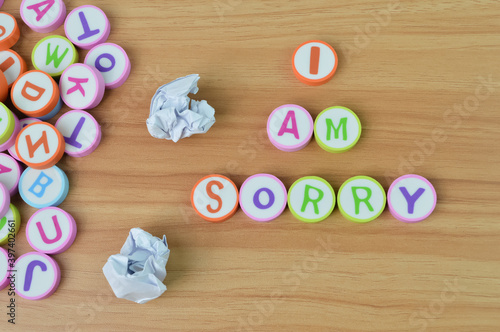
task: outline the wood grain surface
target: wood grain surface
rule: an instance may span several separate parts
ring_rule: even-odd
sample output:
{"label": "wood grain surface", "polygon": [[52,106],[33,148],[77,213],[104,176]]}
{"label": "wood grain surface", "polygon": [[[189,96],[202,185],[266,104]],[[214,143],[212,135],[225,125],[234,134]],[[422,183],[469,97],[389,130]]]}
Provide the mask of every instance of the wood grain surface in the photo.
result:
{"label": "wood grain surface", "polygon": [[[2,291],[0,331],[485,331],[500,331],[500,153],[498,142],[500,138],[500,2],[493,0],[448,0],[272,1],[212,0],[206,1],[66,0],[68,11],[84,3],[102,7],[111,21],[110,41],[125,47],[133,66],[130,78],[122,88],[106,91],[104,101],[91,112],[103,127],[103,141],[94,153],[81,159],[66,157],[58,164],[70,177],[70,194],[61,206],[77,219],[78,231],[75,243],[67,252],[54,256],[63,271],[60,287],[50,299],[34,302],[16,297],[16,326],[7,323],[8,296]],[[362,225],[345,220],[337,208],[326,221],[310,225],[294,219],[289,211],[270,223],[252,222],[240,209],[232,219],[219,224],[206,223],[192,211],[189,198],[192,187],[204,174],[220,173],[230,177],[239,186],[250,175],[263,172],[274,174],[289,187],[299,176],[320,175],[329,181],[335,190],[350,176],[367,175],[378,179],[387,190],[394,177],[413,172],[427,177],[436,187],[439,204],[429,219],[417,224],[400,223],[387,210],[375,221]],[[288,103],[300,104],[314,116],[329,106],[342,105],[356,111],[364,127],[362,137],[354,149],[344,154],[328,154],[313,141],[302,151],[291,153],[279,152],[267,139],[265,128],[268,115],[277,106]],[[119,251],[132,227],[140,227],[157,236],[167,235],[171,255],[167,266],[166,291],[160,298],[143,305],[115,298],[101,270],[109,256]],[[216,110],[217,121],[207,134],[194,136],[176,143],[151,138],[145,125],[151,97],[160,85],[192,73],[200,74],[198,99],[206,99]],[[331,44],[339,54],[339,67],[331,82],[318,87],[305,86],[292,75],[291,54],[302,41],[319,38]],[[14,14],[22,27],[22,39],[13,48],[29,61],[33,45],[45,35],[30,31],[19,17],[20,0],[7,0],[1,10]],[[34,210],[17,198],[24,223],[15,244],[18,257],[31,250],[26,240],[24,226]],[[64,34],[62,27],[54,33]]]}

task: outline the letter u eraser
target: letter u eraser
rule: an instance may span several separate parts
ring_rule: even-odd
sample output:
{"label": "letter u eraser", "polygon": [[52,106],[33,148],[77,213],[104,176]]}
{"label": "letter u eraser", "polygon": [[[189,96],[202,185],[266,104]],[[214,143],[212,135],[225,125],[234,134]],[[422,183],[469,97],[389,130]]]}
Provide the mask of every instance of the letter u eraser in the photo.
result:
{"label": "letter u eraser", "polygon": [[206,176],[198,181],[193,188],[191,196],[191,203],[197,214],[202,217],[202,218],[211,222],[221,222],[226,220],[233,216],[238,207],[238,190],[235,184],[228,178],[224,176],[216,174]]}
{"label": "letter u eraser", "polygon": [[62,104],[60,96],[59,87],[52,77],[48,74],[42,71],[36,70],[32,70],[21,75],[14,83],[11,90],[11,99],[15,107],[24,114],[29,117],[35,117],[44,120],[51,118],[57,114],[61,108]]}
{"label": "letter u eraser", "polygon": [[338,63],[338,58],[336,53],[332,46],[322,41],[316,40],[312,40],[301,44],[294,52],[292,61],[293,71],[296,77],[302,82],[309,85],[316,86],[327,83],[334,76]]}
{"label": "letter u eraser", "polygon": [[28,166],[37,169],[46,169],[55,165],[62,157],[64,153],[65,143],[64,138],[60,132],[51,124],[44,122],[37,122],[29,125],[22,129],[17,138],[16,143],[16,152],[21,161]]}
{"label": "letter u eraser", "polygon": [[62,0],[51,0],[47,1],[37,0],[23,0],[21,4],[20,11],[21,17],[27,26],[31,28],[33,31],[41,33],[47,33],[55,30],[63,24],[66,16],[66,6]]}
{"label": "letter u eraser", "polygon": [[422,221],[428,217],[435,209],[437,198],[436,192],[432,184],[425,178],[421,176],[413,174],[398,177],[391,185],[388,191],[387,198],[389,209],[393,216],[400,221],[408,223],[413,223]]}
{"label": "letter u eraser", "polygon": [[20,30],[16,20],[12,15],[4,12],[0,12],[0,51],[3,51],[9,49],[16,44],[20,37]]}
{"label": "letter u eraser", "polygon": [[77,232],[77,226],[73,217],[65,211],[56,207],[46,207],[35,212],[26,224],[26,236],[29,243],[33,249],[39,252],[49,254],[58,254],[67,250],[74,242]]}
{"label": "letter u eraser", "polygon": [[105,13],[98,7],[90,5],[85,5],[76,8],[69,13],[65,21],[64,27],[66,35],[73,44],[83,49],[90,49],[99,44],[106,42],[110,33],[110,23]]}
{"label": "letter u eraser", "polygon": [[56,261],[48,255],[37,252],[31,252],[23,255],[16,260],[15,267],[17,277],[16,280],[16,293],[25,299],[32,300],[39,300],[44,299],[52,295],[56,290],[59,285],[61,274],[60,269]]}
{"label": "letter u eraser", "polygon": [[277,148],[283,151],[292,152],[300,150],[309,144],[313,134],[314,126],[312,117],[307,110],[300,106],[291,104],[288,104],[277,107],[269,116],[267,124],[267,130],[268,136],[272,144]]}
{"label": "letter u eraser", "polygon": [[384,190],[380,183],[371,177],[365,176],[355,176],[345,181],[340,188],[338,194],[338,204],[341,214],[348,220],[360,223],[364,223],[369,222],[377,218],[384,210],[386,203],[386,195]]}
{"label": "letter u eraser", "polygon": [[61,96],[65,104],[72,109],[83,110],[91,109],[97,106],[102,100],[105,90],[105,82],[103,76],[96,68],[83,64],[78,63],[70,66],[65,70],[61,76],[59,84],[60,86]]}
{"label": "letter u eraser", "polygon": [[27,71],[27,64],[18,53],[10,49],[0,52],[0,69],[6,77],[9,89],[21,74]]}
{"label": "letter u eraser", "polygon": [[307,176],[299,179],[293,183],[288,192],[288,206],[294,217],[304,222],[313,223],[321,221],[327,218],[332,212],[335,206],[335,192],[329,183],[322,178],[315,176]]}

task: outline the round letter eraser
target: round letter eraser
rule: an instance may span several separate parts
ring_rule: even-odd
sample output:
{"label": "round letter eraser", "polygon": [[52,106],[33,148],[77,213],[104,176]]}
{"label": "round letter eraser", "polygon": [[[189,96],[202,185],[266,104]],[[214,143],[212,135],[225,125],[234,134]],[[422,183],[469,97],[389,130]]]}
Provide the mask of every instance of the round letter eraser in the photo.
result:
{"label": "round letter eraser", "polygon": [[[11,112],[9,108],[2,103],[0,103],[0,147],[3,148],[5,144],[10,141],[16,130],[16,121],[17,117]],[[0,151],[4,151],[10,147],[9,146]],[[17,122],[18,127],[20,122]]]}
{"label": "round letter eraser", "polygon": [[93,116],[87,112],[80,110],[73,110],[62,115],[58,120],[55,125],[64,137],[65,141],[65,152],[69,155],[75,157],[82,157],[88,155],[94,151],[100,143],[101,137],[101,130],[100,126]]}
{"label": "round letter eraser", "polygon": [[95,46],[104,42],[108,39],[110,32],[110,23],[105,13],[100,8],[90,5],[85,5],[76,8],[70,12],[66,18],[64,26],[66,36],[77,46],[83,49],[90,49]]}
{"label": "round letter eraser", "polygon": [[7,79],[2,71],[0,69],[0,102],[2,102],[2,103],[6,101],[9,95],[9,87]]}
{"label": "round letter eraser", "polygon": [[51,0],[47,1],[37,0],[23,0],[21,4],[20,11],[21,16],[26,25],[36,32],[43,33],[48,33],[54,31],[63,24],[66,16],[66,6],[62,0]]}
{"label": "round letter eraser", "polygon": [[267,130],[268,136],[272,144],[277,148],[283,151],[292,152],[300,150],[309,144],[312,137],[314,127],[312,118],[308,111],[302,107],[297,105],[287,104],[276,108],[269,116],[267,124]]}
{"label": "round letter eraser", "polygon": [[14,51],[10,49],[0,52],[0,69],[6,77],[9,89],[12,85],[22,73],[26,72],[27,68],[26,62],[22,59],[20,55]]}
{"label": "round letter eraser", "polygon": [[[21,129],[28,125],[34,122],[41,122],[41,120],[37,118],[23,118],[25,119],[18,120],[19,126],[18,124],[19,129],[15,134],[15,136],[13,140],[13,144],[11,146],[8,150],[9,154],[18,161],[22,162],[21,161],[17,155],[16,151],[15,150],[15,141],[17,138],[17,136]],[[1,147],[0,150],[1,152]]]}
{"label": "round letter eraser", "polygon": [[9,155],[4,153],[0,153],[0,183],[4,184],[11,196],[15,195],[18,191],[18,185],[20,177],[22,173],[21,167],[17,161]]}
{"label": "round letter eraser", "polygon": [[32,70],[21,75],[14,83],[11,90],[11,98],[14,105],[21,112],[29,117],[45,117],[56,110],[56,114],[60,109],[60,94],[58,85],[50,75],[40,70]]}
{"label": "round letter eraser", "polygon": [[285,208],[287,203],[287,191],[281,180],[274,176],[269,174],[256,174],[246,179],[244,183],[240,186],[239,199],[240,207],[247,216],[256,221],[263,222],[271,221],[281,215]]}
{"label": "round letter eraser", "polygon": [[29,243],[34,250],[48,254],[58,254],[67,250],[73,243],[75,239],[77,231],[76,223],[73,217],[65,211],[56,207],[48,207],[39,210],[32,215],[26,226],[26,235]]}
{"label": "round letter eraser", "polygon": [[315,176],[307,176],[299,179],[293,183],[288,192],[288,206],[293,215],[298,219],[305,222],[312,223],[321,221],[327,218],[332,212],[335,206],[335,192],[329,183],[322,178]]}
{"label": "round letter eraser", "polygon": [[432,184],[425,178],[421,176],[413,174],[398,177],[391,185],[388,191],[387,198],[389,209],[393,216],[400,221],[408,223],[412,223],[419,222],[427,218],[435,209],[437,198],[436,192]]}
{"label": "round letter eraser", "polygon": [[339,106],[324,109],[316,118],[314,125],[314,135],[316,141],[320,147],[329,152],[345,152],[352,148],[358,141],[361,135],[362,128],[358,117],[354,112],[347,108]]}
{"label": "round letter eraser", "polygon": [[59,84],[60,84],[61,97],[66,105],[73,109],[80,109],[82,110],[91,109],[97,106],[101,101],[104,95],[105,87],[105,83],[102,74],[93,67],[83,64],[78,63],[70,66],[65,70],[61,76]]}
{"label": "round letter eraser", "polygon": [[31,56],[33,65],[36,69],[47,73],[53,77],[59,77],[69,66],[78,62],[79,56],[75,47],[67,38],[57,35],[51,35],[53,36],[48,36],[40,40],[35,46]]}
{"label": "round letter eraser", "polygon": [[386,195],[384,190],[380,183],[371,177],[363,176],[355,176],[344,182],[340,188],[338,194],[338,204],[340,212],[346,219],[360,223],[365,223],[376,219],[384,210],[386,203]]}
{"label": "round letter eraser", "polygon": [[67,176],[61,169],[56,166],[55,166],[42,170],[38,170],[31,168],[27,168],[22,174],[19,183],[19,192],[22,199],[29,205],[39,209],[52,206],[57,206],[61,204],[67,196],[69,189],[69,182]]}
{"label": "round letter eraser", "polygon": [[338,58],[336,53],[332,46],[322,41],[316,40],[308,41],[300,45],[294,52],[292,62],[293,71],[296,77],[302,82],[309,85],[316,86],[327,83],[334,76],[338,63]]}
{"label": "round letter eraser", "polygon": [[16,20],[12,15],[4,12],[0,12],[0,51],[6,50],[10,48],[16,44],[20,37],[20,30]]}
{"label": "round letter eraser", "polygon": [[0,220],[0,245],[8,244],[10,238],[10,242],[15,241],[15,236],[18,232],[21,224],[21,219],[20,214],[17,208],[12,204],[10,204],[7,213],[3,215],[3,216]]}
{"label": "round letter eraser", "polygon": [[238,190],[235,184],[228,178],[224,176],[216,174],[206,176],[198,181],[193,188],[191,195],[191,203],[197,214],[201,216],[204,219],[213,222],[222,222],[234,215],[238,207]]}
{"label": "round letter eraser", "polygon": [[4,249],[0,247],[0,290],[4,289],[10,282],[10,279],[8,278],[10,274],[8,271],[11,270],[9,260],[9,256],[8,252]]}
{"label": "round letter eraser", "polygon": [[53,125],[45,122],[37,122],[29,125],[22,129],[17,138],[16,143],[16,152],[21,161],[30,167],[37,169],[47,169],[56,164],[62,157],[64,153],[65,143],[63,136]]}
{"label": "round letter eraser", "polygon": [[37,252],[31,252],[21,256],[17,259],[15,264],[16,276],[16,293],[23,298],[30,300],[39,300],[47,298],[55,292],[60,282],[60,269],[56,261],[48,255]]}
{"label": "round letter eraser", "polygon": [[105,85],[107,89],[114,89],[124,84],[129,76],[131,69],[131,64],[127,54],[121,46],[111,43],[103,43],[92,48],[86,55],[84,63],[95,68],[102,74],[105,81]]}

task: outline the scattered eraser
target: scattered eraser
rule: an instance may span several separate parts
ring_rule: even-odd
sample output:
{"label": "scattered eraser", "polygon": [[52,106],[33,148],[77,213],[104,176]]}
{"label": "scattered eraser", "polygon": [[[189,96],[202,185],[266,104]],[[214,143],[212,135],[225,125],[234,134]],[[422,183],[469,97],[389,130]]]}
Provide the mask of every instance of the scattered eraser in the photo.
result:
{"label": "scattered eraser", "polygon": [[0,102],[4,103],[7,99],[9,94],[9,87],[7,79],[2,71],[0,71]]}
{"label": "scattered eraser", "polygon": [[15,263],[16,277],[16,294],[25,299],[32,300],[39,300],[44,299],[52,295],[59,285],[61,276],[60,269],[56,261],[48,255],[37,252],[31,252],[23,255],[17,259]]}
{"label": "scattered eraser", "polygon": [[395,218],[402,222],[411,223],[419,222],[427,218],[435,209],[437,198],[436,192],[432,184],[425,178],[421,176],[413,174],[398,177],[391,185],[388,191],[387,200],[390,212]]}
{"label": "scattered eraser", "polygon": [[46,207],[35,212],[26,224],[26,236],[29,243],[33,249],[39,252],[49,254],[58,254],[67,250],[73,243],[75,239],[77,231],[77,226],[73,217],[65,211],[56,207]]}
{"label": "scattered eraser", "polygon": [[90,5],[85,5],[76,8],[69,13],[65,20],[64,27],[66,35],[71,42],[82,49],[90,49],[99,44],[106,42],[110,33],[110,23],[105,13],[100,8]]}
{"label": "scattered eraser", "polygon": [[329,183],[322,178],[315,176],[306,176],[295,181],[290,188],[288,192],[288,206],[294,217],[304,222],[313,223],[321,221],[327,218],[332,212],[335,206],[335,192]]}
{"label": "scattered eraser", "polygon": [[0,51],[3,51],[9,49],[16,44],[20,37],[20,30],[16,20],[12,15],[4,12],[0,12]]}
{"label": "scattered eraser", "polygon": [[41,33],[48,33],[54,31],[63,24],[66,16],[66,6],[62,0],[23,0],[21,4],[20,11],[21,17],[25,24],[33,30],[33,31]]}
{"label": "scattered eraser", "polygon": [[336,53],[332,46],[322,41],[316,40],[312,40],[301,44],[295,51],[293,55],[292,65],[295,76],[303,83],[313,86],[321,85],[326,83],[334,76],[338,63],[338,58]]}
{"label": "scattered eraser", "polygon": [[62,157],[64,153],[65,143],[62,134],[51,124],[44,122],[37,122],[29,125],[22,129],[19,134],[16,141],[16,152],[21,161],[28,166],[37,169],[47,169],[56,164]]}
{"label": "scattered eraser", "polygon": [[316,141],[320,147],[329,152],[344,152],[350,150],[358,141],[361,135],[362,128],[358,117],[353,111],[347,108],[339,106],[324,109],[316,118],[314,125],[314,136]]}
{"label": "scattered eraser", "polygon": [[224,176],[216,174],[206,176],[198,181],[193,188],[191,196],[191,203],[197,214],[201,216],[204,219],[213,222],[221,222],[226,220],[233,216],[238,207],[238,190],[236,186],[231,180]]}
{"label": "scattered eraser", "polygon": [[[0,147],[3,147],[11,138],[15,134],[16,126],[16,120],[17,118],[13,112],[6,106],[2,103],[0,103]],[[0,151],[4,151],[9,148],[7,147]],[[19,122],[18,125],[19,127]]]}
{"label": "scattered eraser", "polygon": [[386,195],[384,190],[380,183],[371,177],[363,176],[355,176],[344,182],[340,188],[338,194],[338,204],[341,214],[348,220],[360,223],[364,223],[369,222],[377,218],[384,210],[386,203]]}
{"label": "scattered eraser", "polygon": [[9,207],[11,203],[11,199],[9,191],[6,186],[2,183],[0,181],[0,215],[2,216],[6,215],[9,209]]}
{"label": "scattered eraser", "polygon": [[241,185],[239,193],[239,199],[240,207],[247,216],[256,221],[263,222],[267,222],[276,218],[282,214],[287,204],[287,191],[283,183],[278,178],[273,175],[267,174],[256,174],[246,179],[244,183]]}
{"label": "scattered eraser", "polygon": [[277,148],[283,151],[292,152],[300,150],[309,144],[312,137],[314,127],[312,118],[309,112],[299,105],[288,104],[277,107],[269,116],[267,124],[267,130],[268,136],[272,144]]}
{"label": "scattered eraser", "polygon": [[48,73],[51,77],[59,77],[69,66],[78,62],[79,56],[75,47],[67,38],[57,35],[51,35],[53,36],[48,36],[40,40],[35,46],[32,52],[31,57],[35,69]]}
{"label": "scattered eraser", "polygon": [[0,290],[4,289],[10,283],[9,274],[10,276],[9,270],[12,270],[10,266],[9,260],[9,256],[8,252],[4,249],[0,247]]}
{"label": "scattered eraser", "polygon": [[65,104],[72,109],[84,110],[94,108],[101,102],[104,95],[105,87],[104,77],[93,67],[83,64],[78,63],[70,66],[65,70],[61,76],[59,84],[60,86],[61,96]]}
{"label": "scattered eraser", "polygon": [[7,213],[3,215],[3,216],[0,220],[0,245],[3,245],[9,243],[15,242],[15,236],[18,232],[21,224],[21,219],[20,214],[17,208],[12,204],[10,204]]}
{"label": "scattered eraser", "polygon": [[6,77],[9,89],[12,85],[22,73],[26,72],[27,68],[27,64],[21,57],[18,53],[12,50],[8,49],[0,52],[0,69]]}
{"label": "scattered eraser", "polygon": [[12,86],[11,93],[11,99],[15,107],[24,114],[29,117],[35,117],[45,119],[49,116],[52,117],[58,113],[62,104],[58,85],[50,75],[40,70],[32,70],[21,75]]}
{"label": "scattered eraser", "polygon": [[19,164],[14,158],[9,155],[4,153],[0,153],[0,183],[4,184],[9,192],[10,196],[14,195],[18,192],[18,188],[19,180],[21,176],[22,172],[21,166]]}
{"label": "scattered eraser", "polygon": [[69,189],[69,182],[65,172],[55,165],[45,170],[38,170],[31,168],[27,168],[21,175],[19,183],[19,192],[22,199],[29,205],[35,208],[39,209],[47,207],[55,207],[61,204],[67,196]]}
{"label": "scattered eraser", "polygon": [[96,46],[87,53],[84,63],[97,69],[103,76],[105,83],[106,89],[114,89],[123,85],[128,78],[131,70],[131,64],[128,56],[124,49],[118,45],[111,43],[104,43]]}
{"label": "scattered eraser", "polygon": [[93,116],[87,112],[80,110],[73,110],[62,115],[57,121],[55,125],[56,127],[63,136],[65,140],[65,152],[69,155],[75,157],[83,157],[88,155],[96,149],[101,140],[101,130],[100,126]]}
{"label": "scattered eraser", "polygon": [[[39,122],[43,121],[37,118],[23,118],[25,119],[18,120],[19,125],[17,125],[19,130],[15,131],[15,136],[13,136],[13,143],[8,149],[9,154],[16,160],[21,162],[21,161],[17,155],[15,148],[15,141],[20,130],[29,124],[33,123],[34,122]],[[0,151],[2,151],[1,149],[0,147]]]}

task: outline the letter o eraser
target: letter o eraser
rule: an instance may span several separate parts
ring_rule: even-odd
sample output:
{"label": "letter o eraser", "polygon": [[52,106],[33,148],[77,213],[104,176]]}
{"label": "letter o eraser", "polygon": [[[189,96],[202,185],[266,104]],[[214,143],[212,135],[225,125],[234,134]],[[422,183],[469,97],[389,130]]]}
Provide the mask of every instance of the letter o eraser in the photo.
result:
{"label": "letter o eraser", "polygon": [[335,192],[329,183],[322,178],[315,176],[306,176],[295,181],[290,188],[288,192],[288,206],[293,215],[299,220],[310,223],[313,223],[321,221],[327,218],[332,212],[335,206]]}
{"label": "letter o eraser", "polygon": [[6,77],[9,89],[12,85],[22,73],[26,72],[27,68],[27,64],[18,53],[10,49],[0,52],[0,69]]}
{"label": "letter o eraser", "polygon": [[312,40],[301,44],[295,51],[293,55],[292,64],[293,71],[296,77],[303,83],[313,86],[321,85],[327,83],[334,76],[338,63],[338,58],[336,53],[332,46],[322,41],[316,40]]}
{"label": "letter o eraser", "polygon": [[207,221],[214,222],[221,222],[226,220],[233,216],[238,207],[238,190],[235,184],[228,178],[224,176],[215,174],[204,177],[197,182],[192,190],[191,201],[193,207],[197,214]]}
{"label": "letter o eraser", "polygon": [[69,13],[65,21],[64,27],[66,35],[71,42],[82,49],[90,49],[99,44],[106,42],[110,33],[110,23],[105,13],[98,7],[90,5],[85,5],[76,8]]}
{"label": "letter o eraser", "polygon": [[18,233],[21,223],[21,219],[20,214],[17,208],[12,204],[10,204],[7,213],[3,215],[3,216],[0,220],[0,245],[3,245],[9,243],[9,239],[11,239],[10,242],[12,242],[12,238]]}
{"label": "letter o eraser", "polygon": [[[15,136],[10,137],[13,141],[12,145],[8,148],[8,151],[11,156],[18,161],[22,162],[21,161],[17,155],[15,148],[15,142],[17,138],[17,136],[20,130],[29,124],[33,123],[34,122],[41,122],[41,120],[37,118],[23,118],[25,119],[18,120],[18,124],[15,125],[18,127],[17,133],[15,130]],[[0,151],[2,151],[1,146],[0,147]],[[14,113],[15,118],[16,117],[17,120],[17,118]]]}
{"label": "letter o eraser", "polygon": [[65,172],[55,165],[49,168],[42,170],[38,170],[31,168],[27,168],[22,174],[19,183],[19,192],[22,199],[29,205],[35,208],[40,209],[47,207],[60,205],[66,199],[69,189],[69,182]]}
{"label": "letter o eraser", "polygon": [[21,18],[29,28],[30,27],[33,31],[41,33],[48,33],[54,31],[63,24],[66,16],[66,6],[62,0],[51,0],[47,1],[35,0],[23,0],[20,9]]}
{"label": "letter o eraser", "polygon": [[60,86],[61,96],[65,104],[72,109],[82,110],[91,109],[97,106],[101,102],[104,95],[105,87],[105,83],[102,74],[92,67],[84,64],[77,63],[70,66],[65,70],[61,76],[59,84]]}
{"label": "letter o eraser", "polygon": [[93,116],[87,112],[80,110],[73,110],[62,115],[58,120],[55,125],[64,137],[65,141],[65,152],[69,155],[75,157],[81,157],[91,154],[97,147],[101,140],[101,130],[100,126]]}
{"label": "letter o eraser", "polygon": [[4,153],[0,153],[0,183],[4,184],[9,192],[10,196],[14,195],[18,192],[18,188],[19,180],[21,176],[22,172],[21,166],[19,164],[14,158],[9,155]]}
{"label": "letter o eraser", "polygon": [[9,49],[16,44],[20,37],[20,30],[16,20],[12,15],[5,12],[0,12],[0,51],[3,51]]}
{"label": "letter o eraser", "polygon": [[69,66],[78,62],[79,56],[75,46],[65,37],[57,35],[51,35],[53,36],[48,36],[40,40],[33,49],[31,56],[32,62],[35,69],[48,73],[51,77],[59,77]]}
{"label": "letter o eraser", "polygon": [[402,222],[411,223],[419,222],[427,218],[435,209],[437,198],[436,192],[432,184],[425,178],[421,176],[413,174],[398,177],[391,185],[388,191],[387,200],[390,212],[395,218]]}
{"label": "letter o eraser", "polygon": [[369,222],[377,218],[384,210],[386,203],[386,195],[384,190],[380,183],[371,177],[363,176],[355,176],[345,181],[340,188],[338,194],[338,204],[340,212],[348,220],[360,223],[364,223]]}
{"label": "letter o eraser", "polygon": [[283,183],[278,178],[273,175],[267,174],[256,174],[246,179],[240,188],[239,197],[240,207],[247,216],[256,221],[263,222],[271,221],[281,215],[285,208],[287,203],[287,191]]}
{"label": "letter o eraser", "polygon": [[302,107],[297,105],[288,104],[277,107],[269,116],[267,124],[267,130],[268,136],[272,144],[277,148],[283,151],[292,152],[300,150],[309,144],[312,137],[314,126],[312,118],[309,112]]}
{"label": "letter o eraser", "polygon": [[105,81],[105,85],[107,89],[114,89],[123,85],[128,78],[131,70],[131,64],[128,56],[124,49],[118,45],[111,43],[104,43],[96,46],[87,53],[84,63],[95,68],[102,74]]}
{"label": "letter o eraser", "polygon": [[56,164],[62,157],[64,153],[65,143],[63,136],[53,125],[45,122],[37,122],[29,125],[22,129],[17,138],[16,143],[16,152],[21,161],[28,166],[37,169],[47,169]]}
{"label": "letter o eraser", "polygon": [[8,97],[9,93],[9,87],[7,79],[3,73],[4,72],[0,71],[0,102],[2,103],[6,101]]}
{"label": "letter o eraser", "polygon": [[40,70],[32,70],[21,75],[14,83],[11,90],[11,99],[15,107],[24,114],[29,117],[36,117],[45,120],[51,118],[57,114],[61,108],[62,104],[58,85],[50,75]]}
{"label": "letter o eraser", "polygon": [[[4,249],[0,247],[0,290],[4,289],[10,283],[10,279],[8,278],[10,274],[8,271],[11,270],[9,262],[9,257],[8,252]],[[1,6],[1,2],[0,0],[0,4]]]}
{"label": "letter o eraser", "polygon": [[361,135],[362,128],[358,117],[354,112],[347,108],[339,106],[324,109],[316,118],[314,125],[314,136],[316,141],[321,148],[329,152],[344,152],[350,150],[358,141]]}
{"label": "letter o eraser", "polygon": [[30,300],[39,300],[47,298],[53,294],[59,285],[61,276],[60,269],[56,261],[48,255],[37,252],[29,252],[19,257],[15,263],[16,277],[16,293],[25,299]]}
{"label": "letter o eraser", "polygon": [[67,250],[73,243],[75,239],[77,231],[77,226],[73,217],[65,211],[56,207],[46,207],[35,212],[26,224],[26,236],[29,243],[33,249],[39,252],[49,254],[58,254]]}

